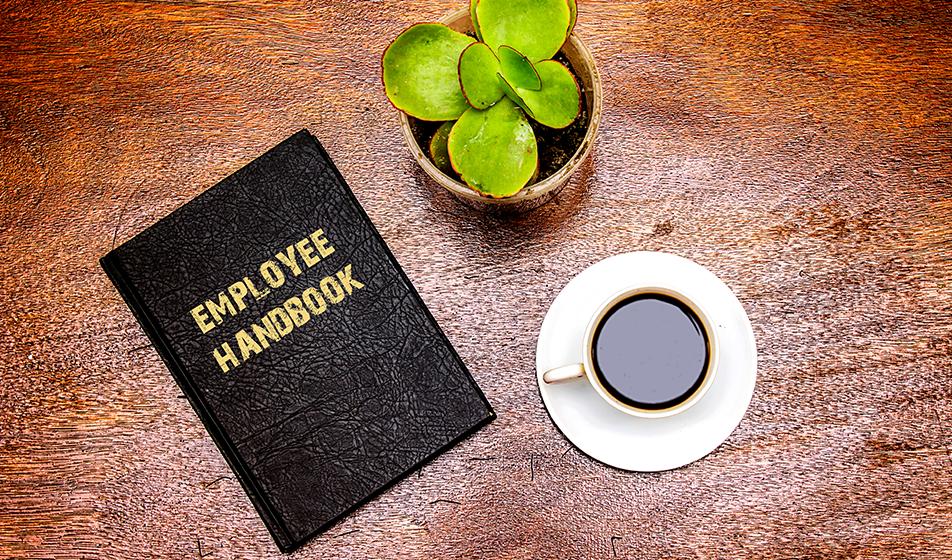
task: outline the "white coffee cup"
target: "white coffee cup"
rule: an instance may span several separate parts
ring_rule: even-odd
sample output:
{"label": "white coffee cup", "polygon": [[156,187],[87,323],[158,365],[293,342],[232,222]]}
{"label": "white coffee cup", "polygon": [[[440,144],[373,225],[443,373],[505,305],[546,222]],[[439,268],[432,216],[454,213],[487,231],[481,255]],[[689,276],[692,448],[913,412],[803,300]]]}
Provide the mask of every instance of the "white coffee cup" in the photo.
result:
{"label": "white coffee cup", "polygon": [[[600,305],[594,315],[590,318],[582,340],[582,362],[563,366],[548,370],[543,375],[543,381],[548,384],[553,384],[586,379],[606,402],[618,410],[633,416],[645,418],[656,418],[667,417],[685,411],[699,401],[711,386],[716,372],[719,356],[719,346],[717,334],[709,317],[700,304],[679,291],[655,286],[643,286],[625,290],[613,296]],[[636,296],[641,296],[655,294],[673,299],[687,307],[696,317],[704,332],[707,353],[702,382],[688,397],[669,407],[660,409],[638,407],[623,401],[611,394],[596,371],[594,353],[595,338],[599,327],[608,314],[620,304]]]}

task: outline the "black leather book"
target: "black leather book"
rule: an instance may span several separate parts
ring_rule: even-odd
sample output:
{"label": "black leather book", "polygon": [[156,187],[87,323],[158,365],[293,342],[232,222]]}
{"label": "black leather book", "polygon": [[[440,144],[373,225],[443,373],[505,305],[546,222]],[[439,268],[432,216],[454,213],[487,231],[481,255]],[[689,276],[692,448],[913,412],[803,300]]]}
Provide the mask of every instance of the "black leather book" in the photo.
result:
{"label": "black leather book", "polygon": [[101,259],[101,264],[135,315],[234,472],[282,551],[290,551],[495,417],[488,402],[320,144],[305,130],[296,134]]}

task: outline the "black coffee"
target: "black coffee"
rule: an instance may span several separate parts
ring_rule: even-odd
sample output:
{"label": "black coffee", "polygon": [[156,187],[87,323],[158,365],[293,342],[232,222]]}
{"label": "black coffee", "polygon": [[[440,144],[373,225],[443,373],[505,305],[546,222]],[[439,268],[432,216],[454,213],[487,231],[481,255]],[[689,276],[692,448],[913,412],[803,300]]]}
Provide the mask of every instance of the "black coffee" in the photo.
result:
{"label": "black coffee", "polygon": [[651,410],[660,410],[675,406],[689,399],[704,383],[709,357],[709,343],[707,334],[697,314],[681,301],[663,294],[646,293],[633,296],[614,305],[605,315],[595,331],[593,346],[593,360],[597,377],[608,392],[617,399],[633,407]]}

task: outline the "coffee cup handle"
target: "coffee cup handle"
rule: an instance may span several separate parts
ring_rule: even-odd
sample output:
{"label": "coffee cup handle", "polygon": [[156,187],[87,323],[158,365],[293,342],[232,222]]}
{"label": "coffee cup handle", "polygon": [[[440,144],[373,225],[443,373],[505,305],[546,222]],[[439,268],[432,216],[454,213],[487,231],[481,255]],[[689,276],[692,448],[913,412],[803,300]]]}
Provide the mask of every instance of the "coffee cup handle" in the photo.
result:
{"label": "coffee cup handle", "polygon": [[581,378],[585,376],[585,372],[583,364],[579,363],[560,367],[548,370],[543,375],[543,381],[548,384],[555,384],[570,381]]}

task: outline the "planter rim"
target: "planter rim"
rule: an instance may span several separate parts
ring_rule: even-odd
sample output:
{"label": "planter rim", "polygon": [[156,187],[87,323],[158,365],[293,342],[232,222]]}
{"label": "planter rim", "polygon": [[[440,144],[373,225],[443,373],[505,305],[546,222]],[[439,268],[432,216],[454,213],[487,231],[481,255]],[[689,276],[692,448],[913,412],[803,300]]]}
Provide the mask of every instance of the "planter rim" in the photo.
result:
{"label": "planter rim", "polygon": [[[402,130],[407,144],[418,163],[429,176],[437,183],[465,201],[491,205],[514,205],[541,197],[563,186],[578,168],[587,158],[592,148],[601,116],[602,106],[602,89],[599,73],[589,50],[573,30],[562,50],[568,45],[578,53],[577,57],[585,67],[580,69],[576,61],[572,61],[575,72],[586,74],[589,84],[580,84],[580,87],[588,87],[586,94],[589,100],[589,121],[585,135],[577,150],[562,167],[541,181],[528,185],[512,196],[496,198],[485,195],[450,177],[437,168],[416,141],[407,115],[400,110],[399,115]],[[461,9],[441,18],[439,22],[450,26],[464,19],[468,24],[467,30],[472,30],[469,9]],[[576,76],[584,82],[583,75]]]}

